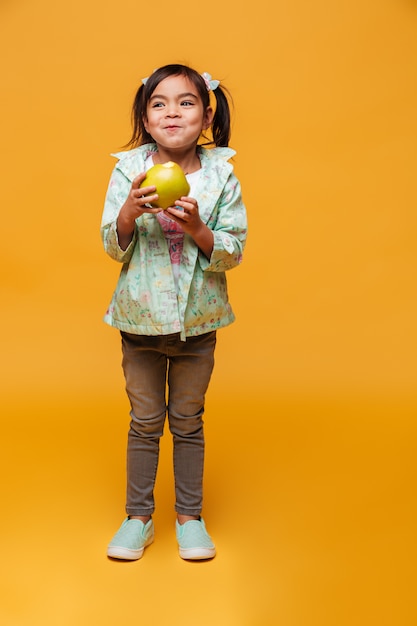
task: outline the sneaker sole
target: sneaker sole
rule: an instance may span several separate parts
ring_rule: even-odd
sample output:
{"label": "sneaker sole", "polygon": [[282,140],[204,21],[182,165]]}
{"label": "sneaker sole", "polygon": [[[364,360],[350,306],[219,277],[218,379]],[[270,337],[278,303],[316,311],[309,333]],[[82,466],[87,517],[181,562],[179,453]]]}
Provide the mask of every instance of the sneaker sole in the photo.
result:
{"label": "sneaker sole", "polygon": [[136,550],[126,548],[117,546],[109,546],[107,550],[107,556],[111,558],[119,559],[124,560],[136,560],[140,559],[143,555],[145,548],[153,543],[154,538],[152,535],[145,543],[143,547]]}
{"label": "sneaker sole", "polygon": [[179,554],[182,559],[187,560],[200,560],[211,559],[215,557],[216,553],[215,548],[191,548],[187,549],[179,548]]}

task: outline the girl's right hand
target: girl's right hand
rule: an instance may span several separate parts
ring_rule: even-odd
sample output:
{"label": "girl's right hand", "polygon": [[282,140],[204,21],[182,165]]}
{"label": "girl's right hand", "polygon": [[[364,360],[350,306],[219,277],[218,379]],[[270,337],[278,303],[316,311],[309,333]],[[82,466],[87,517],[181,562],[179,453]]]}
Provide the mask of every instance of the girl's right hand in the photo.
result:
{"label": "girl's right hand", "polygon": [[134,179],[128,196],[120,211],[119,216],[123,222],[134,224],[135,220],[144,213],[158,213],[163,209],[157,208],[153,208],[146,205],[157,200],[159,194],[155,194],[156,186],[148,186],[141,188],[141,184],[147,174],[143,172]]}
{"label": "girl's right hand", "polygon": [[141,184],[146,176],[146,172],[140,174],[134,179],[128,196],[120,211],[117,221],[117,228],[119,244],[124,251],[132,240],[135,226],[135,220],[144,213],[157,213],[163,210],[160,208],[152,208],[146,205],[157,200],[158,196],[155,192],[156,186],[148,186],[141,188]]}

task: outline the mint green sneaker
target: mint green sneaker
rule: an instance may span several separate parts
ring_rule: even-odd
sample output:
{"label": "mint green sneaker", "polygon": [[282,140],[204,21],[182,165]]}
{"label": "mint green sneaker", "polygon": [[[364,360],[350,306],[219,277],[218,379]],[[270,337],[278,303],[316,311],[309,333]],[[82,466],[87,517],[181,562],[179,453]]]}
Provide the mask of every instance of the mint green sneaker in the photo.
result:
{"label": "mint green sneaker", "polygon": [[191,520],[181,525],[176,519],[176,534],[179,547],[179,551],[180,557],[186,560],[193,560],[212,559],[216,554],[216,549],[211,539],[206,530],[204,521],[201,517],[200,520]]}
{"label": "mint green sneaker", "polygon": [[126,518],[120,528],[111,541],[107,550],[107,555],[112,558],[127,560],[136,560],[141,558],[145,548],[153,542],[154,538],[154,528],[152,518],[145,525],[141,520]]}

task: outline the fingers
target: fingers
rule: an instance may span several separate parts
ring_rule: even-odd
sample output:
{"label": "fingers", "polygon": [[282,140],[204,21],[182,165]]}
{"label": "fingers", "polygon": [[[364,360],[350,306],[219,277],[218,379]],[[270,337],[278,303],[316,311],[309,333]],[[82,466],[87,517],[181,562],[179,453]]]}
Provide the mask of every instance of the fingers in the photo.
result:
{"label": "fingers", "polygon": [[146,178],[146,172],[142,172],[142,173],[135,177],[132,182],[132,189],[139,189],[140,187],[141,182]]}
{"label": "fingers", "polygon": [[158,194],[142,195],[142,189],[135,198],[134,203],[137,208],[143,211],[152,212],[158,212],[162,210],[159,206],[157,208]]}
{"label": "fingers", "polygon": [[188,198],[179,200],[172,206],[166,209],[166,212],[170,214],[171,218],[178,223],[183,225],[188,224],[191,226],[200,220],[197,202],[194,200]]}
{"label": "fingers", "polygon": [[135,178],[132,183],[131,189],[131,193],[134,198],[139,198],[150,195],[155,193],[156,187],[154,186],[146,186],[142,188],[141,185],[146,175],[144,172]]}
{"label": "fingers", "polygon": [[157,187],[152,186],[140,187],[147,174],[144,172],[133,178],[130,195],[132,201],[135,207],[142,211],[157,212],[161,209],[147,207],[151,203],[156,203],[158,196],[155,192]]}
{"label": "fingers", "polygon": [[142,199],[144,204],[154,202],[158,198],[158,194],[155,193],[155,186],[150,186],[142,188],[136,189],[132,189],[131,194],[132,198],[142,204]]}
{"label": "fingers", "polygon": [[175,204],[172,208],[180,211],[184,213],[192,215],[193,214],[198,214],[198,207],[197,203],[195,199],[183,196],[181,199],[177,200]]}

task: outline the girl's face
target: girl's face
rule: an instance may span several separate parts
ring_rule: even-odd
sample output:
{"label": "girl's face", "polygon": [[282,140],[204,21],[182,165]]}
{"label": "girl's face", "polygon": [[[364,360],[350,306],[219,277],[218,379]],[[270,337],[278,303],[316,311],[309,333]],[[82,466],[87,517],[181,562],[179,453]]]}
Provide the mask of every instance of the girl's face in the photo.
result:
{"label": "girl's face", "polygon": [[157,144],[167,150],[184,150],[195,147],[202,131],[207,129],[211,124],[213,117],[213,111],[211,107],[204,108],[195,85],[185,77],[180,75],[168,77],[159,83],[152,94],[147,105],[146,117],[143,121],[146,130],[152,137]]}

